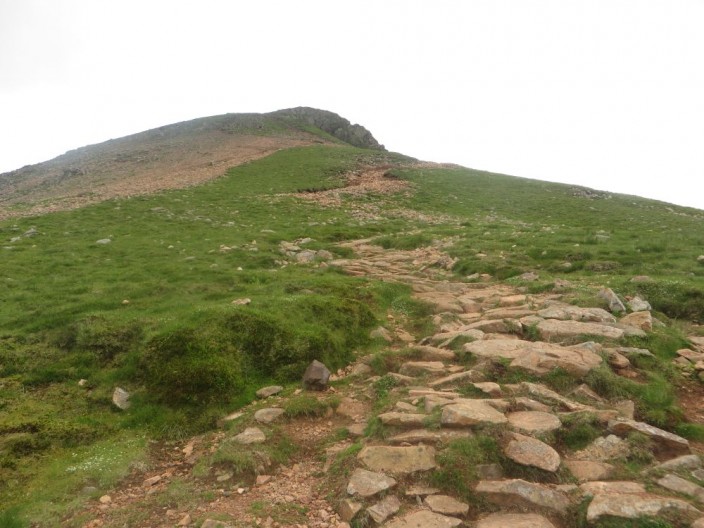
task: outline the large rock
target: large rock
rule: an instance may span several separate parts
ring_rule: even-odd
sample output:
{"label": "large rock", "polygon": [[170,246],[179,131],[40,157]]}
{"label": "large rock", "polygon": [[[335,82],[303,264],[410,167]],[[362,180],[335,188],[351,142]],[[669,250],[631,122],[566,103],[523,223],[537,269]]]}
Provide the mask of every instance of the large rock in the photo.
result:
{"label": "large rock", "polygon": [[303,384],[306,389],[313,390],[324,390],[327,388],[329,379],[331,374],[327,367],[322,363],[316,360],[313,360],[306,370],[303,376]]}
{"label": "large rock", "polygon": [[385,528],[452,528],[462,525],[462,520],[431,512],[427,510],[421,510],[404,515],[385,524]]}
{"label": "large rock", "polygon": [[537,312],[537,316],[547,319],[572,320],[582,322],[598,322],[603,323],[605,322],[612,323],[616,322],[615,317],[606,311],[600,308],[586,308],[570,305],[554,305]]}
{"label": "large rock", "polygon": [[469,506],[466,504],[446,495],[431,495],[425,498],[425,504],[434,512],[447,515],[459,516],[466,515],[469,510]]}
{"label": "large rock", "polygon": [[673,474],[667,474],[658,480],[657,484],[664,488],[674,492],[690,496],[695,498],[700,502],[704,502],[704,488],[690,481]]}
{"label": "large rock", "polygon": [[572,321],[564,321],[549,319],[538,323],[537,328],[542,338],[547,339],[562,339],[583,336],[596,336],[611,339],[620,339],[625,336],[625,331],[619,328],[599,323]]}
{"label": "large rock", "polygon": [[560,420],[554,414],[537,411],[520,411],[507,414],[506,416],[511,427],[521,432],[528,434],[542,434],[559,429],[562,425]]}
{"label": "large rock", "polygon": [[593,523],[602,517],[607,516],[630,519],[635,519],[643,517],[660,517],[665,511],[676,512],[695,519],[702,514],[698,510],[683,500],[667,497],[663,497],[646,493],[638,494],[604,493],[595,495],[593,499],[589,504],[587,511],[587,521]]}
{"label": "large rock", "polygon": [[477,522],[475,528],[555,528],[554,524],[541,515],[533,514],[494,513],[482,519]]}
{"label": "large rock", "polygon": [[698,469],[702,467],[702,461],[698,455],[693,454],[691,455],[684,455],[664,462],[656,466],[647,469],[646,472],[653,471],[669,471],[692,470]]}
{"label": "large rock", "polygon": [[443,407],[441,418],[441,422],[443,426],[456,427],[464,427],[477,425],[496,424],[502,424],[508,422],[503,413],[499,412],[495,408],[481,400],[464,400],[460,403],[454,403]]}
{"label": "large rock", "polygon": [[508,480],[488,480],[480,481],[475,488],[475,492],[484,497],[490,502],[501,507],[514,506],[525,508],[543,508],[563,513],[569,508],[570,502],[567,496],[563,493],[543,485],[529,482],[519,479],[510,479]]}
{"label": "large rock", "polygon": [[535,467],[550,472],[556,472],[560,465],[561,460],[559,455],[553,448],[541,441],[531,437],[516,433],[511,433],[509,442],[504,449],[504,454],[509,458],[518,464]]}
{"label": "large rock", "polygon": [[615,420],[608,423],[609,431],[622,436],[634,431],[641,433],[647,436],[654,442],[657,454],[664,457],[674,457],[685,454],[690,453],[690,446],[688,440],[669,432],[663,430],[643,422],[638,422],[631,420]]}
{"label": "large rock", "polygon": [[435,458],[435,448],[426,446],[395,447],[383,446],[367,446],[361,450],[357,458],[372,471],[387,471],[393,473],[404,474],[433,469],[436,465]]}
{"label": "large rock", "polygon": [[358,467],[353,473],[347,487],[347,493],[350,495],[358,495],[365,498],[370,497],[382,492],[390,489],[396,486],[397,481],[393,478],[381,473],[369,471]]}
{"label": "large rock", "polygon": [[542,342],[532,342],[508,339],[495,339],[497,340],[479,341],[465,344],[463,348],[465,351],[481,357],[511,360],[510,367],[524,369],[536,375],[543,375],[559,367],[578,376],[586,375],[590,370],[599,366],[603,360],[599,355],[589,350],[569,348]]}
{"label": "large rock", "polygon": [[262,431],[259,428],[254,427],[250,428],[246,428],[245,431],[239,434],[234,437],[234,441],[240,444],[246,445],[259,443],[263,443],[266,439],[266,437]]}
{"label": "large rock", "polygon": [[383,523],[388,518],[397,512],[401,506],[400,500],[396,496],[390,495],[384,498],[379,502],[372,506],[367,508],[367,512],[372,519],[378,524]]}

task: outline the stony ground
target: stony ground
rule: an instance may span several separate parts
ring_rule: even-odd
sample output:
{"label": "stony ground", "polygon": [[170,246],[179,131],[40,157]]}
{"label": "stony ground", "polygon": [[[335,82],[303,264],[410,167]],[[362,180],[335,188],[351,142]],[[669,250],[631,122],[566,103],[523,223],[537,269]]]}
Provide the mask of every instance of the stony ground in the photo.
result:
{"label": "stony ground", "polygon": [[[345,370],[333,374],[331,387],[323,391],[264,391],[260,400],[225,419],[223,431],[171,444],[155,444],[150,463],[133,469],[131,478],[65,523],[81,520],[86,527],[129,526],[334,527],[379,525],[393,528],[470,526],[477,527],[569,528],[581,511],[590,525],[605,519],[676,518],[681,526],[704,527],[704,472],[697,447],[680,437],[635,419],[633,401],[606,402],[585,385],[562,395],[536,380],[559,369],[580,377],[605,364],[617,374],[637,380],[640,374],[630,361],[650,351],[619,346],[620,338],[649,332],[656,323],[646,308],[618,320],[604,309],[579,307],[564,303],[559,293],[529,295],[511,286],[477,276],[477,282],[453,282],[448,271],[454,262],[438,247],[407,251],[386,251],[366,240],[345,244],[355,251],[355,258],[329,262],[352,274],[411,284],[416,297],[434,305],[433,333],[413,336],[398,315],[374,333],[387,344],[381,355],[390,371],[382,377],[375,375],[375,357],[363,357]],[[437,477],[453,440],[493,437],[506,464],[474,464],[476,478],[467,494],[448,492]],[[572,451],[557,441],[561,427],[587,416],[604,432],[583,449]],[[645,441],[653,458],[637,471],[624,471],[624,461],[633,455],[635,437]],[[322,404],[316,412],[296,417],[290,410],[291,403],[309,397]],[[233,473],[238,451],[256,454],[248,477]],[[496,369],[529,373],[532,381],[494,382]],[[704,342],[695,343],[692,350],[681,352],[682,361],[695,363],[704,359]],[[291,459],[279,465],[274,460],[284,438],[295,447]],[[218,457],[230,449],[230,466],[217,464]],[[601,345],[584,336],[598,336]]]}

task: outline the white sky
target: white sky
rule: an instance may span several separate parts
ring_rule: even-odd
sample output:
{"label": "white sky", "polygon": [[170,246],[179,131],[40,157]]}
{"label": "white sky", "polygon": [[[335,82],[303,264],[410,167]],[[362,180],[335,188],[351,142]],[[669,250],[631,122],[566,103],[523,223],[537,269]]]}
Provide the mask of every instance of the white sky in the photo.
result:
{"label": "white sky", "polygon": [[203,1],[159,0],[0,0],[0,173],[51,158],[70,149],[187,119],[231,112],[263,112],[300,105],[328,109],[365,126],[391,150],[428,160],[452,162],[475,168],[650,197],[704,209],[704,0],[357,0],[351,2],[305,0]]}

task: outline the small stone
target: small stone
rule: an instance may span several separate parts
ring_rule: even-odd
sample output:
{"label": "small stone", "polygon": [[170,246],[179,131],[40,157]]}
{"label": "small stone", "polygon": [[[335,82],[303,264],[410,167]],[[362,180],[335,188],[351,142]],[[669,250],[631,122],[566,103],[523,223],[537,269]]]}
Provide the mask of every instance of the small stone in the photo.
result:
{"label": "small stone", "polygon": [[162,477],[160,475],[156,475],[143,481],[143,486],[145,487],[149,487],[154,485],[161,481]]}
{"label": "small stone", "polygon": [[563,460],[564,464],[576,479],[581,482],[592,481],[600,481],[609,478],[613,473],[616,468],[612,465],[607,463],[595,461],[567,460]]}
{"label": "small stone", "polygon": [[603,288],[598,294],[599,297],[605,300],[608,304],[609,310],[613,313],[623,313],[627,311],[623,303],[613,291],[612,289],[608,288]]}
{"label": "small stone", "polygon": [[130,394],[125,390],[117,386],[114,390],[112,397],[112,401],[115,406],[122,410],[127,410],[132,405],[129,401]]}
{"label": "small stone", "polygon": [[653,319],[651,313],[648,311],[638,311],[627,315],[620,320],[620,323],[629,326],[643,330],[647,332],[652,331],[653,325]]}
{"label": "small stone", "polygon": [[486,480],[495,480],[503,478],[503,469],[499,464],[495,463],[489,464],[479,464],[475,466],[475,470],[479,479]]}
{"label": "small stone", "polygon": [[240,299],[236,299],[231,302],[232,305],[240,306],[244,306],[248,305],[252,302],[250,298],[238,298]]}
{"label": "small stone", "polygon": [[107,238],[105,239],[100,239],[95,242],[96,244],[101,245],[106,245],[111,243],[112,241],[111,239]]}
{"label": "small stone", "polygon": [[534,438],[515,433],[511,433],[511,439],[504,450],[504,454],[509,458],[515,462],[522,465],[531,466],[551,472],[556,472],[560,465],[560,456],[553,448],[541,441]]}
{"label": "small stone", "polygon": [[344,499],[340,501],[337,511],[340,517],[343,521],[349,522],[353,520],[358,513],[363,508],[362,504],[357,502],[350,499]]}
{"label": "small stone", "polygon": [[380,326],[375,329],[371,331],[369,337],[372,339],[382,339],[387,342],[392,342],[393,338],[390,332],[385,328]]}
{"label": "small stone", "polygon": [[358,495],[365,498],[370,497],[388,489],[393,488],[397,484],[396,480],[382,473],[369,471],[359,468],[357,468],[352,475],[347,487],[347,493],[350,495]]}
{"label": "small stone", "polygon": [[102,504],[109,504],[112,502],[112,498],[108,495],[104,495],[99,498],[99,502]]}
{"label": "small stone", "polygon": [[270,475],[258,475],[256,478],[255,484],[258,486],[262,486],[266,484],[272,480],[272,476]]}
{"label": "small stone", "polygon": [[371,507],[367,508],[367,512],[369,515],[376,523],[381,524],[400,509],[401,504],[397,496],[389,495]]}
{"label": "small stone", "polygon": [[636,296],[627,303],[629,307],[633,312],[648,311],[652,309],[650,303],[644,300],[638,296]]}
{"label": "small stone", "polygon": [[281,408],[264,408],[266,409],[261,409],[255,412],[254,417],[257,422],[267,424],[271,423],[275,421],[283,415],[285,411]]}
{"label": "small stone", "polygon": [[225,523],[226,522],[211,519],[207,519],[202,523],[200,528],[230,528],[230,525]]}
{"label": "small stone", "polygon": [[503,395],[500,385],[496,383],[492,382],[478,382],[472,384],[475,388],[492,397],[499,398]]}
{"label": "small stone", "polygon": [[277,394],[283,390],[283,387],[279,386],[270,386],[259,389],[256,393],[256,396],[263,399]]}
{"label": "small stone", "polygon": [[255,427],[247,428],[246,427],[245,431],[237,435],[232,439],[239,444],[248,445],[253,444],[262,443],[266,441],[266,436],[260,429]]}
{"label": "small stone", "polygon": [[405,491],[405,495],[411,497],[418,496],[422,497],[439,493],[440,491],[439,489],[432,487],[420,485],[413,485]]}
{"label": "small stone", "polygon": [[425,504],[434,512],[442,514],[457,516],[467,515],[470,507],[466,504],[446,495],[432,495],[425,498]]}
{"label": "small stone", "polygon": [[178,526],[188,526],[191,524],[192,520],[190,514],[185,514],[180,520],[177,525]]}

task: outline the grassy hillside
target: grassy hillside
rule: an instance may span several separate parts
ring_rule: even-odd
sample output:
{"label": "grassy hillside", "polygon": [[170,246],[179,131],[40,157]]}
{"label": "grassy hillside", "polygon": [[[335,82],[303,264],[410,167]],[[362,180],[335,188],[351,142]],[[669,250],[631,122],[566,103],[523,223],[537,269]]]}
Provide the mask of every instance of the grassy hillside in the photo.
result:
{"label": "grassy hillside", "polygon": [[[534,291],[550,291],[556,277],[572,280],[576,297],[590,297],[590,288],[607,284],[623,294],[643,293],[663,318],[704,321],[704,264],[696,259],[704,250],[704,212],[628,196],[586,193],[573,187],[456,168],[426,167],[398,155],[343,146],[322,145],[284,150],[228,171],[225,176],[202,186],[127,199],[115,199],[81,209],[0,222],[3,291],[0,317],[0,503],[16,505],[22,514],[43,523],[84,499],[79,490],[117,479],[144,455],[150,438],[179,438],[215,427],[218,419],[251,399],[255,390],[267,382],[294,383],[311,358],[322,359],[333,369],[347,364],[356,353],[375,347],[367,336],[391,307],[413,317],[425,314],[406,287],[348,276],[329,266],[285,264],[279,243],[311,238],[305,247],[347,256],[338,242],[376,236],[384,247],[414,248],[449,239],[448,252],[459,260],[452,270],[460,279],[480,272],[519,283],[522,272],[537,271],[540,279],[527,285]],[[384,166],[389,180],[409,182],[409,193],[348,196],[335,208],[289,194],[342,187],[346,172],[369,166]],[[132,409],[121,413],[109,402],[115,385],[132,392]],[[630,282],[634,275],[649,275],[651,282]],[[250,305],[231,304],[248,297]],[[356,215],[361,208],[374,214]]]}

